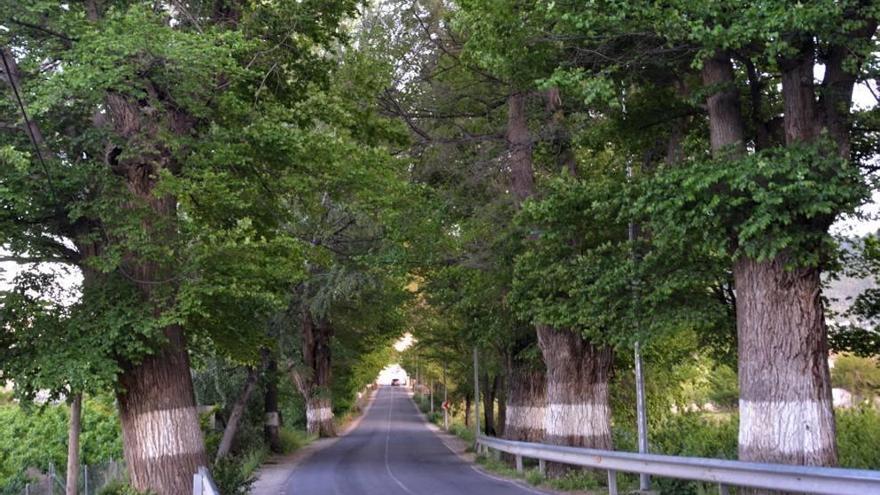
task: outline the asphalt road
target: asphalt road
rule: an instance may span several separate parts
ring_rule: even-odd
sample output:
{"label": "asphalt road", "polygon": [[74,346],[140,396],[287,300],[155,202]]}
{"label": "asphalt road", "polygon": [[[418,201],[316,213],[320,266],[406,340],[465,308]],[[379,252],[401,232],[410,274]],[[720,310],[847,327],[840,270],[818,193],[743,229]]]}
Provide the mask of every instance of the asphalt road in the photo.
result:
{"label": "asphalt road", "polygon": [[490,495],[516,495],[545,493],[526,486],[483,473],[456,455],[427,427],[404,388],[387,386],[379,389],[373,403],[357,427],[338,441],[301,462],[290,475],[284,493],[288,495],[448,495],[467,494]]}

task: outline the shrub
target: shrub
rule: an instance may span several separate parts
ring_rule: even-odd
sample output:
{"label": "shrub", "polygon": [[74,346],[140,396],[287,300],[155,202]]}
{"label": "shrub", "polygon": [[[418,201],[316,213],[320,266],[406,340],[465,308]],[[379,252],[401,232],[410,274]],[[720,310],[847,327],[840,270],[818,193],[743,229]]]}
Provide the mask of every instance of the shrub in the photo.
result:
{"label": "shrub", "polygon": [[880,393],[880,366],[876,359],[843,354],[838,356],[831,371],[833,386],[846,389],[859,399],[871,399]]}
{"label": "shrub", "polygon": [[868,406],[863,406],[853,409],[836,411],[837,427],[837,436],[840,462],[841,467],[876,470],[880,469],[880,418],[880,412]]}
{"label": "shrub", "polygon": [[253,472],[246,473],[241,460],[233,457],[227,457],[218,461],[213,465],[212,472],[212,478],[220,493],[227,495],[245,495],[249,493],[252,486],[256,480]]}
{"label": "shrub", "polygon": [[120,481],[112,481],[106,485],[97,492],[97,495],[151,495],[153,492],[141,492],[136,490],[127,483]]}

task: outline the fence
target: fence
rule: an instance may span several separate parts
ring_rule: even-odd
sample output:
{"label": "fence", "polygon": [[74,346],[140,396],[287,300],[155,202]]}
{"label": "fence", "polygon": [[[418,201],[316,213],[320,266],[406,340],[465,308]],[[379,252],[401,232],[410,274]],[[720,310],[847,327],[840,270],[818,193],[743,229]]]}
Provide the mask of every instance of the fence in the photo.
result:
{"label": "fence", "polygon": [[478,453],[488,453],[488,448],[514,455],[517,472],[523,472],[523,458],[539,459],[539,469],[543,470],[546,462],[555,462],[603,470],[607,471],[609,495],[617,495],[617,472],[639,473],[657,476],[713,483],[718,484],[720,495],[727,495],[730,487],[736,486],[816,494],[839,495],[863,495],[871,493],[880,493],[880,471],[754,463],[740,461],[609,451],[504,440],[480,435],[477,440]]}
{"label": "fence", "polygon": [[[78,479],[78,493],[82,495],[94,495],[106,485],[116,480],[121,480],[125,478],[125,468],[121,461],[110,461],[96,465],[82,465]],[[59,495],[65,493],[66,479],[66,472],[57,470],[54,464],[50,463],[45,473],[36,471],[30,476],[30,480],[19,493],[23,495]]]}

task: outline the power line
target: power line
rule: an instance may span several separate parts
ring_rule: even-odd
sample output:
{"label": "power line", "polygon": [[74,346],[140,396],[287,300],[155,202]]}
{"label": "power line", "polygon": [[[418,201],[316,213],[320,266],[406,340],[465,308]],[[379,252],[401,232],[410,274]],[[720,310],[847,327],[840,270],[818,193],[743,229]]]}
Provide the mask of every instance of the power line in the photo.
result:
{"label": "power line", "polygon": [[53,202],[57,205],[57,197],[50,173],[41,151],[40,146],[33,129],[22,98],[18,88],[9,63],[6,56],[6,49],[0,49],[0,58],[2,58],[3,66],[16,101],[23,118],[28,135],[46,177],[47,183],[51,193]]}

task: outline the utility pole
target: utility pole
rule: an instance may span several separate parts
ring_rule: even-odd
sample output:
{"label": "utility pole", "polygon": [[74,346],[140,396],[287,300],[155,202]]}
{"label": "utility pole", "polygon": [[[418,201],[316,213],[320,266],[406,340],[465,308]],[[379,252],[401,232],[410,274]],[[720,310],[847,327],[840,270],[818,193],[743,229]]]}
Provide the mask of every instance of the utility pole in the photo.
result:
{"label": "utility pole", "polygon": [[480,434],[480,401],[479,376],[478,354],[477,347],[473,346],[474,384],[474,406],[475,416],[474,420],[475,434],[475,443]]}
{"label": "utility pole", "polygon": [[449,408],[448,401],[448,396],[447,373],[447,363],[444,359],[443,375],[444,395],[444,403],[445,407],[443,408],[444,412],[444,428],[447,432],[449,430],[449,426],[448,409]]}
{"label": "utility pole", "polygon": [[[636,386],[638,451],[642,454],[648,454],[647,419],[645,396],[645,387],[640,344],[637,339],[634,345],[635,376]],[[631,245],[632,253],[632,259],[634,266],[639,262],[638,255],[635,244],[639,236],[639,225],[631,221],[628,226],[628,239]],[[639,308],[639,294],[637,281],[633,279],[632,294],[634,310],[634,321],[638,322]],[[651,486],[650,474],[639,473],[639,491],[649,491]],[[633,175],[632,165],[627,165],[627,177],[631,179]],[[638,325],[635,330],[639,330]]]}

